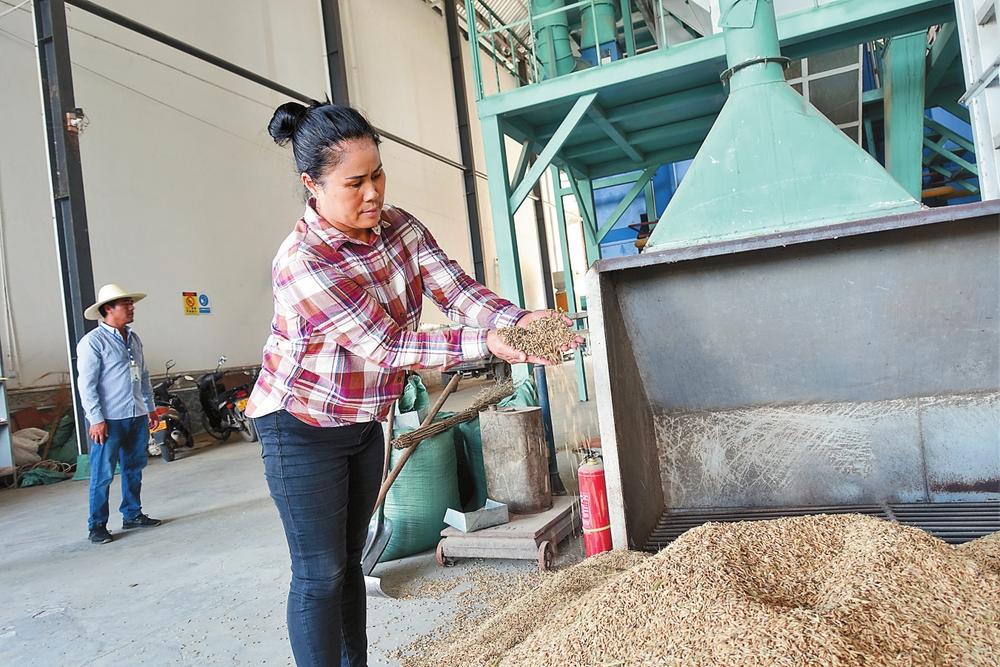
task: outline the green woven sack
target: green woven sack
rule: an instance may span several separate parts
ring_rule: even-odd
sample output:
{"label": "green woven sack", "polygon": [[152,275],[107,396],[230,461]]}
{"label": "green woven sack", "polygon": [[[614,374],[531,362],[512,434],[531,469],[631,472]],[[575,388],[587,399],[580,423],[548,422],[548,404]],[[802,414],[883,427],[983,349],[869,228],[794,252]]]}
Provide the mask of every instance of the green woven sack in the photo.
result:
{"label": "green woven sack", "polygon": [[469,481],[470,489],[463,498],[463,507],[465,511],[472,511],[484,507],[487,495],[486,488],[485,470],[482,453],[482,442],[479,416],[471,421],[459,424],[456,429],[462,450],[465,467],[459,471],[460,476],[464,474]]}
{"label": "green woven sack", "polygon": [[[379,562],[394,560],[435,548],[440,538],[440,532],[445,526],[443,519],[447,509],[460,507],[455,446],[455,431],[453,428],[421,442],[394,483],[386,497],[384,514],[392,523],[392,535]],[[394,448],[391,453],[391,465],[395,465],[403,451]],[[396,438],[408,430],[394,430]]]}
{"label": "green woven sack", "polygon": [[536,386],[532,378],[528,377],[521,381],[515,388],[511,395],[498,402],[498,407],[537,407],[540,405]]}
{"label": "green woven sack", "polygon": [[35,468],[25,473],[21,478],[19,483],[20,487],[27,487],[52,484],[63,481],[67,478],[66,474],[61,472],[53,471],[42,468]]}
{"label": "green woven sack", "polygon": [[421,422],[426,416],[429,406],[429,395],[420,375],[414,373],[410,373],[406,380],[403,391],[398,401],[396,410],[398,414],[413,412],[417,412],[418,418]]}
{"label": "green woven sack", "polygon": [[54,432],[48,455],[48,459],[70,464],[76,464],[78,454],[75,433],[75,422],[72,413],[66,413],[60,420]]}

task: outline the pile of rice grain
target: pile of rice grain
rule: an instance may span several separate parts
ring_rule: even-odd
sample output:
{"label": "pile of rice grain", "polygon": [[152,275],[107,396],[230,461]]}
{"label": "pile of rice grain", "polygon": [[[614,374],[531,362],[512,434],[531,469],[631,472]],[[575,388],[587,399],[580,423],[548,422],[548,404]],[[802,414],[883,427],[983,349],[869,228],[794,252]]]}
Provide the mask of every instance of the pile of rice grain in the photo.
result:
{"label": "pile of rice grain", "polygon": [[551,316],[532,321],[525,327],[507,327],[498,329],[497,333],[506,344],[528,355],[541,357],[558,363],[562,357],[562,348],[572,344],[576,340],[577,334],[572,328],[567,327],[562,315],[556,314]]}
{"label": "pile of rice grain", "polygon": [[996,667],[1000,653],[1000,576],[967,554],[985,552],[990,545],[957,550],[920,530],[861,515],[826,515],[732,524],[707,524],[688,532],[658,554],[601,580],[589,590],[571,589],[574,570],[588,566],[588,560],[513,603],[473,634],[466,634],[450,649],[451,664],[517,667],[564,665],[682,665],[686,666],[804,665],[859,666],[878,665]]}
{"label": "pile of rice grain", "polygon": [[981,538],[962,544],[957,547],[965,556],[978,562],[985,569],[1000,576],[1000,531]]}
{"label": "pile of rice grain", "polygon": [[471,665],[494,665],[511,649],[524,640],[539,627],[544,625],[570,602],[596,588],[604,585],[650,556],[642,552],[616,551],[602,554],[584,561],[575,566],[543,577],[537,586],[501,609],[491,617],[477,622],[472,636],[456,642],[453,636],[440,643],[440,649],[432,655],[424,655],[420,661],[410,664],[432,664],[436,667],[467,667]]}

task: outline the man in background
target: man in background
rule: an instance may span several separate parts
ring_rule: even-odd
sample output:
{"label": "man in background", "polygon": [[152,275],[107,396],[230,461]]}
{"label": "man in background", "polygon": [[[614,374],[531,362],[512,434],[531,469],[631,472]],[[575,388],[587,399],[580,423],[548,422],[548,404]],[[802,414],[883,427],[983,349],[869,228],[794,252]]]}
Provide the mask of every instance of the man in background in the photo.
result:
{"label": "man in background", "polygon": [[113,538],[107,528],[109,513],[109,490],[118,462],[121,467],[123,529],[157,526],[162,522],[142,514],[140,498],[142,471],[146,465],[149,432],[156,424],[152,389],[140,339],[128,326],[134,321],[134,304],[144,298],[145,294],[127,292],[116,284],[108,284],[100,289],[97,302],[83,313],[87,319],[100,320],[98,327],[86,334],[77,345],[80,398],[86,417],[90,442],[89,533],[89,541],[98,544],[110,543]]}

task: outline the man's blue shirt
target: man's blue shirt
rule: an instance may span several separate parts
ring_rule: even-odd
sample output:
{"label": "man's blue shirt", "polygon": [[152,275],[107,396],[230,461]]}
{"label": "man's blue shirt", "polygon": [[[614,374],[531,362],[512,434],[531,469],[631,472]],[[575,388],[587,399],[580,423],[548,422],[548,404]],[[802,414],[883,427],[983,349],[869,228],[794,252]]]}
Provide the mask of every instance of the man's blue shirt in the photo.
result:
{"label": "man's blue shirt", "polygon": [[78,389],[87,420],[92,425],[111,419],[125,419],[148,414],[154,411],[153,395],[149,373],[145,366],[141,339],[127,326],[128,342],[115,329],[101,321],[97,328],[87,333],[77,345],[79,385]]}

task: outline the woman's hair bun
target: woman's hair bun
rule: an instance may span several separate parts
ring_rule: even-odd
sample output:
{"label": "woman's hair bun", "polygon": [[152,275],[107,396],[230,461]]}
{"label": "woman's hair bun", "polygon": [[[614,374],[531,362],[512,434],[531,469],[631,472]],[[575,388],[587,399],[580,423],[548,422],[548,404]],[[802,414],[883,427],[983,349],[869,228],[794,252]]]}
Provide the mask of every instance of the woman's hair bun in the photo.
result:
{"label": "woman's hair bun", "polygon": [[289,142],[293,137],[296,129],[307,113],[307,107],[297,102],[289,102],[279,106],[275,111],[268,125],[268,132],[277,145],[283,146]]}

